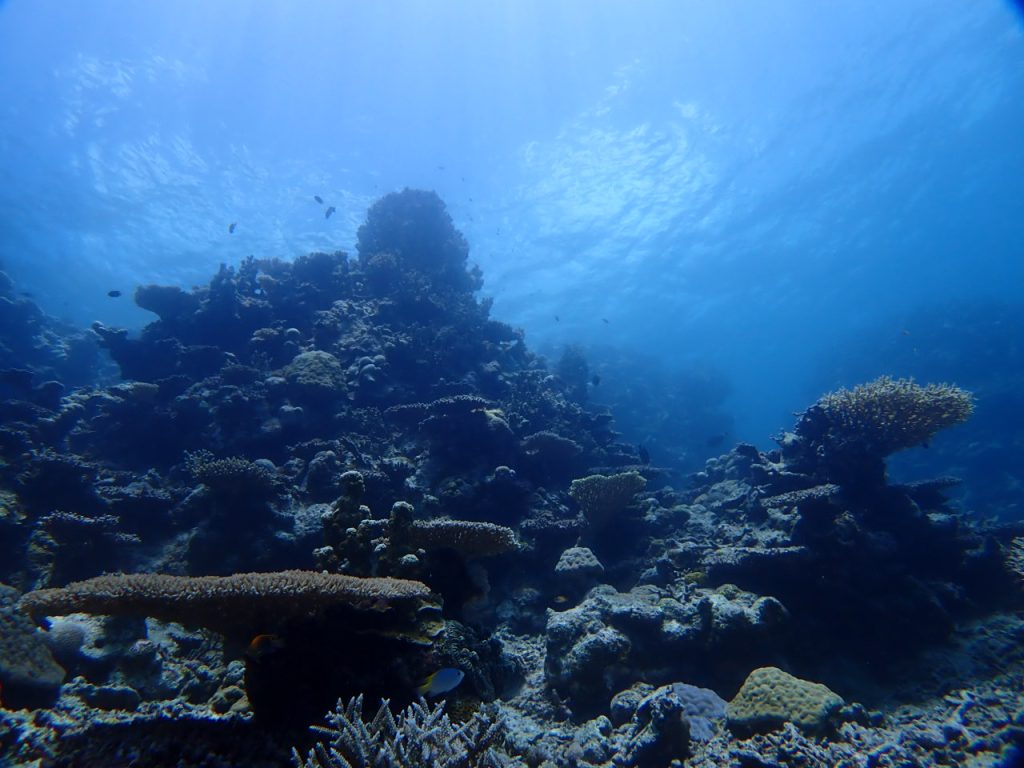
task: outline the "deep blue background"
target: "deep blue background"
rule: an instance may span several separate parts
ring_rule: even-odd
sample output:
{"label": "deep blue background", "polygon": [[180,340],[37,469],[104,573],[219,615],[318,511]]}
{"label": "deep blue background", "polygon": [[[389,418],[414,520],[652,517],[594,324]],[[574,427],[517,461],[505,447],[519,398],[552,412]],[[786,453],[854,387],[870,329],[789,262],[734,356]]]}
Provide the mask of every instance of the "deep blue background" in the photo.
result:
{"label": "deep blue background", "polygon": [[[695,442],[713,454],[724,433],[762,445],[823,391],[880,373],[947,376],[985,392],[1021,374],[1015,321],[1024,273],[1024,34],[1010,4],[993,0],[747,0],[606,2],[589,0],[323,2],[12,0],[0,6],[0,263],[48,312],[84,325],[95,319],[136,328],[151,318],[129,302],[136,283],[203,284],[222,261],[351,248],[367,206],[382,193],[411,185],[440,192],[485,274],[496,317],[526,329],[529,343],[556,359],[567,344],[580,344],[603,379],[591,399],[621,406],[646,386],[634,409],[648,411],[664,432],[705,431]],[[705,397],[728,413],[732,424],[681,418],[687,401]],[[994,423],[1023,419],[1002,401],[979,399],[979,413]],[[657,442],[642,419],[622,416],[628,439]],[[975,439],[1019,441],[1019,430]],[[328,221],[313,194],[339,209]]]}

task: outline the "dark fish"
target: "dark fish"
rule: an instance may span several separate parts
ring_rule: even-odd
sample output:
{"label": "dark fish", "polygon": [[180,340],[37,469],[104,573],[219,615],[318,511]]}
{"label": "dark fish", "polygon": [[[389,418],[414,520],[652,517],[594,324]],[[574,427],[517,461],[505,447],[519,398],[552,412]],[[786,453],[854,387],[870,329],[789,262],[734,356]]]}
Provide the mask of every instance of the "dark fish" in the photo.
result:
{"label": "dark fish", "polygon": [[706,447],[716,447],[720,445],[724,442],[726,438],[726,433],[719,434],[713,435],[707,438],[706,443]]}
{"label": "dark fish", "polygon": [[600,376],[596,374],[592,376],[591,380],[591,384],[596,387],[600,384],[601,380]]}
{"label": "dark fish", "polygon": [[108,297],[117,298],[121,296],[122,292],[119,290],[114,289],[107,292]]}
{"label": "dark fish", "polygon": [[437,165],[437,170],[439,171],[443,171],[445,170],[445,166],[443,165]]}
{"label": "dark fish", "polygon": [[560,322],[560,317],[557,315],[555,315],[554,318],[556,322]]}
{"label": "dark fish", "polygon": [[285,642],[280,636],[272,634],[258,634],[250,642],[245,653],[246,657],[254,661],[258,661],[279,650],[285,647]]}
{"label": "dark fish", "polygon": [[336,210],[335,206],[331,206],[326,209],[325,214],[325,219],[329,219],[331,216]]}
{"label": "dark fish", "polygon": [[23,297],[30,298],[34,298],[34,294],[28,291],[21,291],[20,294]]}
{"label": "dark fish", "polygon": [[8,369],[0,370],[0,383],[25,388],[31,388],[32,382],[34,375],[32,371],[25,369],[13,369]]}
{"label": "dark fish", "polygon": [[609,322],[606,318],[602,318],[602,322],[606,324],[610,323]]}
{"label": "dark fish", "polygon": [[637,450],[639,458],[642,464],[646,465],[650,464],[650,458],[649,451],[642,445],[638,445]]}
{"label": "dark fish", "polygon": [[233,234],[237,226],[237,222],[231,222],[233,223],[229,224],[228,229],[229,234]]}
{"label": "dark fish", "polygon": [[314,195],[314,200],[319,204],[323,204],[323,199],[318,195]]}

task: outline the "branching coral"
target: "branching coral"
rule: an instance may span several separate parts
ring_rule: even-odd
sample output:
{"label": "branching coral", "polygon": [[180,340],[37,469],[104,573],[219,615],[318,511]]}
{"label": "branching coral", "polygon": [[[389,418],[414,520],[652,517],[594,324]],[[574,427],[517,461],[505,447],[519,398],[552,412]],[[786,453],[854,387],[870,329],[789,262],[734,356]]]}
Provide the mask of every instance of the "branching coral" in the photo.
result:
{"label": "branching coral", "polygon": [[327,715],[327,726],[314,726],[312,730],[321,739],[304,760],[297,750],[293,750],[294,763],[301,768],[500,768],[522,764],[499,747],[504,728],[503,723],[486,713],[477,713],[466,723],[453,723],[445,712],[443,702],[431,707],[422,703],[414,703],[395,716],[389,708],[389,702],[384,700],[374,717],[368,722],[364,721],[362,712],[363,698],[360,694],[344,705],[339,701],[335,710]]}

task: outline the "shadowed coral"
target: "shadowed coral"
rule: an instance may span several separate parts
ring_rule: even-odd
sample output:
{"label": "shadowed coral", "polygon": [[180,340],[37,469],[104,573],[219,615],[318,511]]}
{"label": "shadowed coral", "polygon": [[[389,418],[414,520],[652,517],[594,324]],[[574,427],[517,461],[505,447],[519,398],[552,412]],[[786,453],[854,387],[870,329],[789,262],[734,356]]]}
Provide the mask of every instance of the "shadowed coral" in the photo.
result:
{"label": "shadowed coral", "polygon": [[409,542],[414,546],[426,550],[445,548],[453,549],[467,557],[479,557],[495,555],[517,549],[518,545],[514,532],[505,526],[485,522],[442,519],[413,522],[408,531]]}
{"label": "shadowed coral", "polygon": [[373,612],[384,612],[395,604],[424,601],[430,597],[430,589],[416,581],[385,578],[370,578],[302,571],[284,571],[272,573],[249,573],[223,577],[186,577],[157,574],[108,575],[70,584],[65,587],[32,591],[21,597],[20,608],[35,617],[83,613],[140,616],[208,628],[230,637],[247,640],[255,634],[279,628],[291,621],[304,620],[340,605]]}
{"label": "shadowed coral", "polygon": [[894,379],[883,377],[851,389],[841,389],[823,396],[811,409],[818,409],[828,425],[827,441],[837,444],[853,441],[863,443],[872,452],[885,456],[897,451],[928,442],[942,429],[966,421],[973,412],[972,396],[964,390],[951,384],[933,384],[921,386],[908,379]]}
{"label": "shadowed coral", "polygon": [[579,506],[584,515],[592,526],[600,527],[629,506],[634,496],[646,487],[646,479],[636,472],[632,471],[608,476],[599,474],[573,480],[570,486],[569,495]]}
{"label": "shadowed coral", "polygon": [[397,715],[392,714],[387,700],[383,701],[375,716],[367,722],[362,717],[363,698],[361,694],[344,705],[339,701],[334,711],[327,715],[327,726],[315,726],[311,729],[320,739],[304,761],[297,750],[293,750],[294,763],[302,768],[416,768],[430,766],[438,768],[499,768],[523,764],[509,756],[500,746],[504,730],[503,721],[494,719],[489,713],[476,713],[466,723],[453,723],[445,712],[443,702],[432,707],[422,703],[413,703]]}
{"label": "shadowed coral", "polygon": [[278,484],[274,472],[264,465],[250,461],[241,457],[229,457],[217,460],[209,451],[201,450],[186,454],[185,466],[195,480],[207,486],[216,493],[250,496],[262,496],[277,490]]}

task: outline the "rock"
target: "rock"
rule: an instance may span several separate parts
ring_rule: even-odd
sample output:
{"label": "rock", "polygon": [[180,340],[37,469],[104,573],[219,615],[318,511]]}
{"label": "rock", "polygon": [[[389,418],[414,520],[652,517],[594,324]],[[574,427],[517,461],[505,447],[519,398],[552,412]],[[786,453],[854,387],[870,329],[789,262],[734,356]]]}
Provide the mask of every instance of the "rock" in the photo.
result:
{"label": "rock", "polygon": [[642,700],[633,716],[625,741],[613,763],[620,768],[658,768],[669,765],[673,760],[682,760],[690,755],[690,723],[686,715],[684,701],[672,692],[671,686],[664,686]]}
{"label": "rock", "polygon": [[19,595],[16,589],[0,584],[0,698],[0,703],[10,709],[49,707],[57,698],[66,672],[54,659],[49,647],[28,618],[17,609],[16,605]]}

